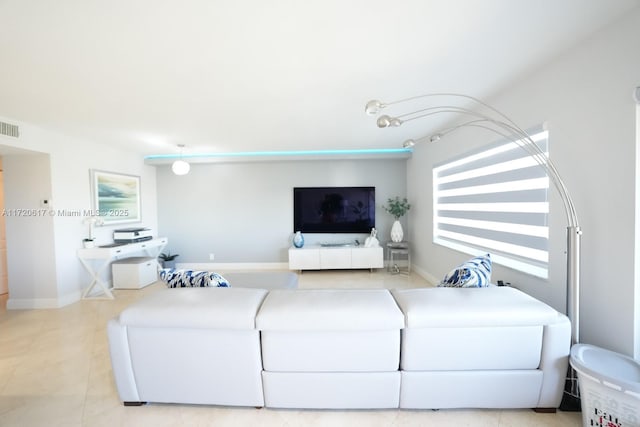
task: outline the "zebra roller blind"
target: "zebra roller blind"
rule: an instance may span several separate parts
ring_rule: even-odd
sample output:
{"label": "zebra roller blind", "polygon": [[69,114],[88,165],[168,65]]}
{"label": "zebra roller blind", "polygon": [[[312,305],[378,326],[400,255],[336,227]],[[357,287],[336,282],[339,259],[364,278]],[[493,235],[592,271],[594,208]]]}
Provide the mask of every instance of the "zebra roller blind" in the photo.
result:
{"label": "zebra roller blind", "polygon": [[[527,152],[511,141],[504,141],[437,166],[433,168],[434,243],[473,255],[490,253],[493,262],[543,278],[548,278],[548,245],[549,233],[548,222],[549,204],[548,199],[549,179],[545,172]],[[548,131],[540,131],[531,135],[532,139],[548,157]]]}

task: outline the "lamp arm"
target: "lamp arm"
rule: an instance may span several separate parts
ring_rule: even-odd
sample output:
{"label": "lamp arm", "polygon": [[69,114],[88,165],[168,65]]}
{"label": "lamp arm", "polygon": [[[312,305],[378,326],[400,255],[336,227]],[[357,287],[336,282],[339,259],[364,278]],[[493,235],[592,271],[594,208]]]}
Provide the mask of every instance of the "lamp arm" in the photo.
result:
{"label": "lamp arm", "polygon": [[[396,126],[408,121],[446,113],[456,113],[476,117],[476,119],[459,124],[440,132],[439,136],[443,136],[463,127],[475,126],[490,130],[515,143],[530,154],[545,171],[560,194],[564,205],[569,226],[578,226],[578,220],[575,207],[565,184],[552,161],[540,149],[526,132],[500,111],[473,97],[457,94],[433,94],[414,97],[384,105],[388,105],[428,96],[440,96],[444,95],[457,96],[470,99],[482,105],[506,119],[506,121],[494,119],[482,113],[463,107],[449,105],[443,106],[430,107],[393,117],[383,116],[384,120],[377,122],[379,127],[386,127],[392,124]],[[492,127],[481,125],[481,123],[489,123],[505,131],[501,132]]]}
{"label": "lamp arm", "polygon": [[[397,117],[379,116],[377,122],[378,127],[400,126],[403,122],[445,113],[457,113],[475,118],[446,129],[435,135],[439,137],[464,127],[477,127],[489,130],[515,143],[532,156],[543,169],[552,181],[561,196],[568,222],[567,231],[567,274],[566,278],[567,292],[567,314],[572,324],[571,340],[575,345],[579,340],[580,251],[580,244],[582,232],[579,225],[576,210],[567,188],[553,163],[548,157],[535,143],[527,133],[505,114],[488,104],[472,96],[455,93],[430,93],[386,103],[376,100],[369,101],[365,107],[365,112],[370,115],[376,115],[387,106],[429,97],[451,97],[471,101],[496,115],[496,119],[486,114],[463,107],[449,105],[430,107],[402,115]],[[429,140],[440,139],[433,136]]]}
{"label": "lamp arm", "polygon": [[515,123],[510,118],[500,111],[479,99],[469,95],[457,93],[451,93],[443,92],[441,93],[430,93],[411,97],[385,103],[377,100],[373,100],[368,102],[365,108],[366,112],[371,115],[377,114],[382,109],[388,106],[424,98],[435,97],[450,97],[466,99],[483,106],[488,109],[501,116],[505,120],[515,126]]}

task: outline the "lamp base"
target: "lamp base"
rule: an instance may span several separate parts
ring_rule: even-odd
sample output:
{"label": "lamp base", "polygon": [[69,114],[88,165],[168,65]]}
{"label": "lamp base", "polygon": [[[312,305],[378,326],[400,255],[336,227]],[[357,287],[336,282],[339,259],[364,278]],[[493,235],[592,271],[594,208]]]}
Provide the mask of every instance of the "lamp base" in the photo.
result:
{"label": "lamp base", "polygon": [[561,402],[559,408],[561,411],[570,412],[581,412],[581,403],[577,379],[577,374],[573,368],[569,365],[565,382],[565,386]]}
{"label": "lamp base", "polygon": [[559,408],[561,411],[568,412],[581,412],[581,403],[580,398],[569,394],[565,392]]}

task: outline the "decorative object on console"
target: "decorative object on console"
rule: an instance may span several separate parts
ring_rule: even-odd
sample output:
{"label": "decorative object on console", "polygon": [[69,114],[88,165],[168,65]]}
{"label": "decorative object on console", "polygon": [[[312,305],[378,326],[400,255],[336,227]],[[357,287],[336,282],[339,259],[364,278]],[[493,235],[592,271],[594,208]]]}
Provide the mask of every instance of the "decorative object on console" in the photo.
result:
{"label": "decorative object on console", "polygon": [[95,245],[94,226],[100,226],[104,224],[103,218],[96,216],[88,216],[83,219],[83,223],[89,225],[89,237],[84,239],[83,240],[83,248],[93,248]]}
{"label": "decorative object on console", "polygon": [[393,242],[397,243],[402,241],[404,236],[402,226],[399,220],[402,216],[404,216],[411,206],[408,202],[407,198],[403,198],[402,200],[397,196],[393,199],[389,198],[386,205],[382,208],[393,216],[394,216],[395,220],[392,226],[390,234]]}
{"label": "decorative object on console", "polygon": [[223,277],[217,273],[213,272],[184,269],[164,268],[159,273],[160,279],[166,283],[169,288],[200,287],[230,287],[229,282]]}
{"label": "decorative object on console", "polygon": [[175,175],[185,175],[189,173],[190,169],[190,164],[183,160],[183,150],[185,146],[184,144],[177,144],[180,149],[180,158],[172,163],[172,170]]}
{"label": "decorative object on console", "polygon": [[404,235],[402,226],[399,220],[395,220],[392,226],[390,233],[390,235],[392,242],[397,243],[402,242]]}
{"label": "decorative object on console", "polygon": [[296,231],[294,236],[293,239],[293,244],[296,248],[300,248],[304,246],[304,237],[301,232],[302,231]]}
{"label": "decorative object on console", "polygon": [[[370,115],[378,115],[381,110],[391,105],[424,99],[446,99],[445,103],[428,106],[422,105],[416,110],[393,117],[386,115],[379,115],[376,121],[378,128],[397,127],[408,121],[439,115],[454,114],[469,118],[432,135],[413,140],[408,140],[403,144],[404,148],[411,148],[419,141],[436,142],[448,134],[467,127],[486,129],[514,143],[528,153],[545,172],[558,191],[562,201],[567,221],[567,270],[566,277],[567,299],[567,315],[571,322],[571,344],[579,343],[580,248],[582,232],[580,227],[574,203],[562,178],[553,163],[524,130],[505,114],[488,104],[472,96],[455,93],[429,93],[387,103],[376,100],[369,101],[365,107],[365,112]],[[566,390],[561,408],[565,410],[579,410],[576,373],[571,370],[569,374],[568,383],[571,383],[571,390]],[[461,101],[464,105],[455,105]],[[473,104],[470,108],[469,103]]]}
{"label": "decorative object on console", "polygon": [[379,242],[377,238],[377,231],[374,227],[371,230],[370,236],[365,239],[364,246],[365,248],[374,247],[378,247],[380,246]]}
{"label": "decorative object on console", "polygon": [[141,203],[140,180],[139,176],[95,170],[91,170],[92,184],[93,207],[95,216],[99,216],[105,223],[111,224],[141,221]]}
{"label": "decorative object on console", "polygon": [[475,257],[467,261],[455,268],[447,274],[439,284],[438,287],[463,287],[467,288],[486,287],[490,284],[492,268],[492,262],[489,254]]}
{"label": "decorative object on console", "polygon": [[162,253],[157,257],[162,261],[160,261],[163,268],[175,268],[175,258],[179,256],[179,254],[172,254],[168,251],[167,253]]}

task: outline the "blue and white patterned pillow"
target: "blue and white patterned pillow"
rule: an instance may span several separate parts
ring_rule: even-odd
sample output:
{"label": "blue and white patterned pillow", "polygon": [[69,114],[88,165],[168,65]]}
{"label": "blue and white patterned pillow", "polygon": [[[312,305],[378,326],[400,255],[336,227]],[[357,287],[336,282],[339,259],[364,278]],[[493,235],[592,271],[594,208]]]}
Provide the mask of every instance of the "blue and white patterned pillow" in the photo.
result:
{"label": "blue and white patterned pillow", "polygon": [[188,287],[229,287],[229,282],[217,273],[211,272],[186,269],[181,269],[165,268],[160,271],[159,275],[161,280],[167,283],[167,286],[171,288]]}
{"label": "blue and white patterned pillow", "polygon": [[449,272],[440,283],[438,287],[487,287],[490,283],[492,268],[492,262],[489,254],[476,257],[469,260]]}
{"label": "blue and white patterned pillow", "polygon": [[229,283],[224,277],[217,273],[213,272],[209,272],[208,277],[208,282],[209,282],[208,286],[215,287],[230,287]]}

